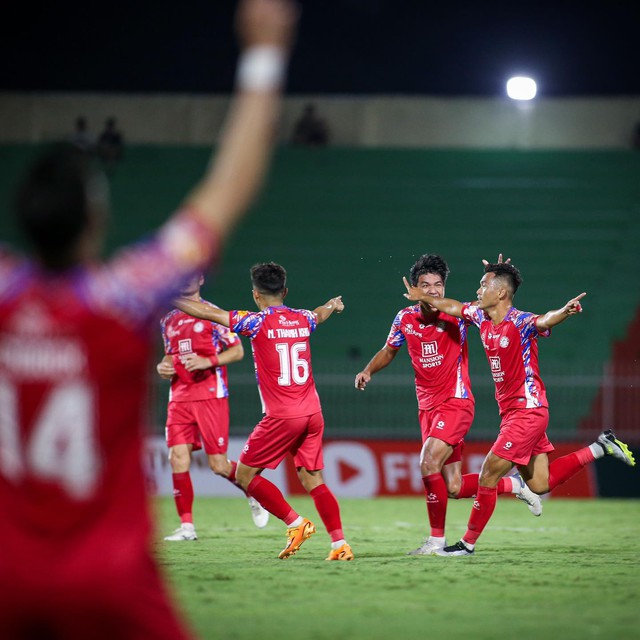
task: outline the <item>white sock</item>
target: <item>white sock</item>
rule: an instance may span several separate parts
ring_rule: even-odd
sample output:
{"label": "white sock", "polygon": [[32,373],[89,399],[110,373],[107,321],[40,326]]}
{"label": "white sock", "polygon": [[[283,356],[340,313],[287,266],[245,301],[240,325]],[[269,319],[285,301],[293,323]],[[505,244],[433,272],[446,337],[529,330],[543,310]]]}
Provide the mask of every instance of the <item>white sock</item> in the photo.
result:
{"label": "white sock", "polygon": [[467,542],[466,540],[462,539],[461,540],[461,541],[467,549],[471,551],[474,550],[475,545]]}
{"label": "white sock", "polygon": [[192,531],[196,530],[193,523],[186,522],[182,522],[181,524],[181,528]]}
{"label": "white sock", "polygon": [[345,545],[346,541],[345,539],[339,539],[341,540],[332,541],[331,546],[332,550],[334,550],[340,548],[344,543]]}
{"label": "white sock", "polygon": [[521,488],[521,484],[519,480],[516,476],[508,476],[504,479],[507,479],[511,480],[512,487],[511,492],[511,493],[516,494],[520,492]]}
{"label": "white sock", "polygon": [[300,516],[298,516],[292,523],[287,525],[288,528],[296,527],[303,523],[303,518]]}
{"label": "white sock", "polygon": [[603,446],[599,443],[595,442],[588,446],[590,450],[594,456],[595,459],[599,459],[605,455],[605,451]]}
{"label": "white sock", "polygon": [[436,545],[444,547],[446,543],[445,537],[443,537],[429,536],[428,541],[433,543]]}

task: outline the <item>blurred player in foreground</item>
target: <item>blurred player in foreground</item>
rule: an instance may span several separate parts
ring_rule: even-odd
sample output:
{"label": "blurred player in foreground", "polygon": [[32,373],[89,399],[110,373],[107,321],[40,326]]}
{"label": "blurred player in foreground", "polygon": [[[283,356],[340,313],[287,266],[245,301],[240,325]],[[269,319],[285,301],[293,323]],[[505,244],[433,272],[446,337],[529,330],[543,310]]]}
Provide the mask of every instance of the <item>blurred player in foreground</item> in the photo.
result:
{"label": "blurred player in foreground", "polygon": [[[212,322],[197,320],[174,308],[160,321],[166,355],[156,368],[160,376],[171,381],[170,396],[167,413],[166,436],[172,473],[173,494],[181,525],[170,535],[164,538],[168,541],[192,541],[197,539],[193,518],[194,492],[190,472],[192,453],[204,447],[211,470],[236,486],[235,478],[236,462],[227,458],[229,426],[229,413],[227,365],[242,359],[244,352],[240,339],[226,327]],[[197,272],[181,292],[181,296],[208,304],[200,297],[200,288],[204,282],[204,276]],[[254,498],[248,498],[254,523],[261,529],[267,525],[269,515]]]}
{"label": "blurred player in foreground", "polygon": [[186,280],[217,257],[222,242],[254,196],[266,169],[288,51],[296,19],[295,8],[286,0],[245,0],[239,6],[238,25],[242,49],[238,75],[238,94],[231,107],[216,161],[179,210],[151,240],[123,251],[104,265],[97,261],[108,210],[106,183],[76,150],[51,152],[33,165],[17,194],[16,209],[19,223],[33,250],[32,259],[2,251],[0,258],[0,499],[4,513],[0,559],[0,634],[5,640],[18,638],[95,639],[176,639],[188,636],[170,604],[150,550],[151,522],[141,466],[142,432],[146,418],[148,373],[156,314],[184,287]]}
{"label": "blurred player in foreground", "polygon": [[322,444],[324,421],[312,371],[309,338],[319,323],[326,321],[334,311],[338,313],[345,309],[340,295],[312,311],[296,309],[283,305],[287,292],[285,268],[275,263],[261,263],[251,268],[252,295],[260,312],[240,311],[226,311],[186,299],[176,300],[176,306],[186,313],[230,327],[233,332],[250,337],[264,416],[250,435],[239,458],[236,474],[237,482],[267,510],[287,525],[287,543],[278,558],[285,559],[296,553],[303,542],[316,532],[315,525],[295,512],[275,485],[260,475],[265,468],[275,469],[288,453],[292,455],[302,487],[310,494],[332,540],[330,553],[326,559],[332,561],[350,561],[355,557],[344,537],[338,501],[324,482]]}
{"label": "blurred player in foreground", "polygon": [[[448,498],[470,498],[476,495],[478,488],[478,474],[462,474],[462,455],[464,439],[472,424],[474,415],[474,398],[472,394],[468,368],[467,330],[470,322],[447,314],[424,302],[399,310],[394,320],[385,345],[355,378],[355,387],[364,390],[374,374],[386,367],[392,362],[402,345],[406,342],[414,373],[423,446],[421,452],[420,461],[431,533],[422,545],[408,555],[431,555],[434,551],[445,547],[445,527]],[[426,253],[416,261],[409,272],[412,286],[435,298],[444,297],[449,268],[442,256]],[[497,488],[498,493],[512,493],[525,502],[534,515],[539,516],[542,510],[540,498],[527,487],[520,476],[501,478]]]}
{"label": "blurred player in foreground", "polygon": [[501,419],[499,436],[484,460],[480,475],[478,492],[464,536],[456,544],[434,551],[434,555],[455,556],[473,555],[476,542],[487,524],[496,506],[497,484],[515,465],[531,490],[540,495],[551,491],[581,470],[584,466],[605,455],[611,455],[631,466],[636,464],[627,446],[616,438],[612,431],[604,431],[593,444],[548,463],[548,453],[554,450],[546,434],[549,414],[545,388],[539,373],[537,339],[550,335],[551,329],[582,310],[580,301],[586,294],[582,293],[568,301],[562,308],[539,315],[518,310],[513,305],[513,298],[522,280],[519,270],[500,256],[497,264],[485,263],[485,270],[477,294],[477,304],[462,303],[455,300],[427,295],[419,288],[413,286],[404,278],[407,299],[425,302],[447,314],[468,320],[478,326],[494,381]]}

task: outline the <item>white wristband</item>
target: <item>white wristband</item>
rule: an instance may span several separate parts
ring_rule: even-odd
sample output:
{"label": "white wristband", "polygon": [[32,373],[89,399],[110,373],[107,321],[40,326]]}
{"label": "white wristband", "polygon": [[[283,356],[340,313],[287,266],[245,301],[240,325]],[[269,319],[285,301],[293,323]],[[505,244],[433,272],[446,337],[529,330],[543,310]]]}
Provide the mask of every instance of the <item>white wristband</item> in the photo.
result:
{"label": "white wristband", "polygon": [[274,46],[257,46],[249,49],[242,54],[237,68],[237,84],[239,89],[261,91],[279,88],[283,82],[284,76],[286,59],[284,51]]}

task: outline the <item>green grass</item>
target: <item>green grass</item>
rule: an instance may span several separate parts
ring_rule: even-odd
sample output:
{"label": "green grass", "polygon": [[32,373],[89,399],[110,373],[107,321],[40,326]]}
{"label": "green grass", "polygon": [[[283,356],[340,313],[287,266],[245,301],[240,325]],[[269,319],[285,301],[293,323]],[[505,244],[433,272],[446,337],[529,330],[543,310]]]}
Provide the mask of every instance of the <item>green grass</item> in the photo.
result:
{"label": "green grass", "polygon": [[[344,530],[357,558],[351,563],[325,563],[330,543],[310,499],[291,499],[292,505],[319,525],[318,534],[305,543],[297,555],[283,562],[276,557],[285,542],[284,525],[272,518],[265,530],[254,529],[245,500],[196,498],[197,543],[157,543],[157,552],[186,616],[203,639],[300,638],[307,640],[439,639],[494,640],[502,638],[617,639],[638,637],[640,582],[638,575],[640,504],[639,500],[548,500],[541,518],[533,518],[524,505],[512,499],[502,499],[472,558],[407,557],[405,551],[417,547],[425,533],[426,511],[421,499],[341,500]],[[471,504],[470,500],[449,503],[448,540],[455,541],[463,533]],[[177,526],[172,499],[158,499],[159,535]]]}

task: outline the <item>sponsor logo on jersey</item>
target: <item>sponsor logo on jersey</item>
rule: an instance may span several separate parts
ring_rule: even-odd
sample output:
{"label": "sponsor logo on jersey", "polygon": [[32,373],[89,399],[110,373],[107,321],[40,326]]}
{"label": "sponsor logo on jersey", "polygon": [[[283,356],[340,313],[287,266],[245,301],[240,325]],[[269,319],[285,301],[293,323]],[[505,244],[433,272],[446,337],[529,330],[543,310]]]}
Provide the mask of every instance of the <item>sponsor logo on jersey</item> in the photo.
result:
{"label": "sponsor logo on jersey", "polygon": [[421,342],[422,353],[422,357],[434,356],[438,354],[438,346],[437,341],[432,341],[428,342]]}
{"label": "sponsor logo on jersey", "polygon": [[178,347],[180,355],[190,353],[192,352],[192,343],[191,339],[183,339],[178,341]]}
{"label": "sponsor logo on jersey", "polygon": [[287,319],[283,315],[279,315],[278,320],[279,324],[280,324],[284,326],[299,326],[300,323],[298,319],[292,320]]}
{"label": "sponsor logo on jersey", "polygon": [[[403,333],[406,335],[414,335],[418,337],[422,337],[422,334],[418,331],[411,325],[409,324],[405,324],[403,328]],[[424,324],[419,326],[424,327]]]}
{"label": "sponsor logo on jersey", "polygon": [[23,334],[40,335],[50,330],[57,323],[49,314],[45,306],[35,301],[28,301],[22,303],[7,321],[7,326],[13,330],[16,334]]}
{"label": "sponsor logo on jersey", "polygon": [[493,379],[495,384],[504,382],[505,375],[503,371],[502,372],[500,357],[498,356],[489,356],[490,366]]}

